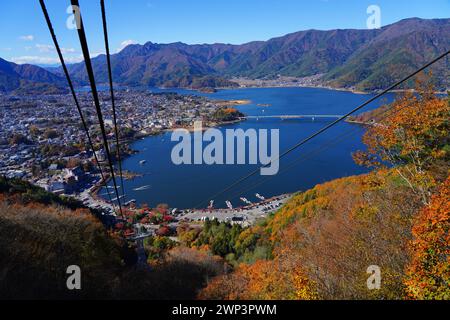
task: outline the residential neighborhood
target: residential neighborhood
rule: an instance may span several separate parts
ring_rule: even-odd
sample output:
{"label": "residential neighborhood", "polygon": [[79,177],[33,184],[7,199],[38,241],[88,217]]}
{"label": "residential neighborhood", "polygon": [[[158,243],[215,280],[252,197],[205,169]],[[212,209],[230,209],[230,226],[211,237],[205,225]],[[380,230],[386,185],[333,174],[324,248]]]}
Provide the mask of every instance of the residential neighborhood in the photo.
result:
{"label": "residential neighborhood", "polygon": [[[61,95],[19,96],[0,94],[0,175],[10,178],[22,178],[55,194],[77,195],[95,186],[101,178],[94,160],[94,156],[87,143],[86,134],[83,129],[80,117],[71,95]],[[217,120],[214,115],[221,107],[220,103],[202,97],[169,93],[154,93],[136,90],[116,91],[117,117],[119,120],[120,138],[124,143],[121,151],[125,156],[133,152],[126,144],[141,137],[158,134],[166,130],[183,127],[191,127],[196,120],[201,120],[207,125],[214,125]],[[90,92],[79,91],[78,98],[95,145],[97,158],[105,165],[106,155],[102,145],[98,121]],[[100,91],[104,118],[111,149],[115,151],[115,142],[113,117],[110,95]]]}

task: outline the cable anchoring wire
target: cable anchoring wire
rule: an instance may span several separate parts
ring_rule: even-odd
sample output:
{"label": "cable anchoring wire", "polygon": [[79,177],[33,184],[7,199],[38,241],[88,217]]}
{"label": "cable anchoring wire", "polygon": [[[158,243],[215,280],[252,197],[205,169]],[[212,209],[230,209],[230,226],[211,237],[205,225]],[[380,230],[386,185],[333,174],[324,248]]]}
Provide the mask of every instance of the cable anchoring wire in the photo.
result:
{"label": "cable anchoring wire", "polygon": [[[98,94],[89,50],[85,32],[81,13],[79,13],[79,23],[77,27],[80,43],[82,50],[86,69],[88,76],[96,110],[104,145],[104,147],[107,157],[108,162],[119,207],[120,213],[123,219],[123,213],[121,203],[121,198],[119,194],[116,179],[111,155],[110,150],[108,143],[106,131]],[[80,8],[79,1],[77,0],[70,0],[73,7]]]}
{"label": "cable anchoring wire", "polygon": [[[89,130],[77,97],[64,59],[51,22],[44,0],[40,0],[40,4],[48,27],[58,55],[66,78],[77,109],[80,116],[83,128],[86,134],[89,145],[93,153],[94,158],[97,164],[101,177],[103,183],[105,183],[106,179],[104,174],[99,160],[95,151],[95,148],[90,135]],[[107,193],[110,200],[114,209],[114,204],[110,193],[107,187]]]}
{"label": "cable anchoring wire", "polygon": [[119,170],[120,179],[121,181],[122,197],[125,198],[124,180],[123,177],[122,166],[121,153],[119,132],[117,122],[117,117],[115,99],[113,84],[112,69],[111,65],[110,50],[109,44],[107,27],[106,12],[104,0],[100,0],[102,15],[103,28],[106,53],[107,64],[109,81],[112,109],[114,127],[116,142],[116,148]]}

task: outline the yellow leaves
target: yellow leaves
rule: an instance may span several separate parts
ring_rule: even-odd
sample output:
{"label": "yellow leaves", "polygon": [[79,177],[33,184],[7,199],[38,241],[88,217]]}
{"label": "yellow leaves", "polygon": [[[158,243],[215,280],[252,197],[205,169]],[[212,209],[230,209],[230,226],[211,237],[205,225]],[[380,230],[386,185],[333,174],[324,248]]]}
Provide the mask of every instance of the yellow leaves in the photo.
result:
{"label": "yellow leaves", "polygon": [[434,150],[431,152],[431,156],[436,159],[444,159],[447,155],[448,152],[446,150],[442,149],[440,150]]}
{"label": "yellow leaves", "polygon": [[361,186],[363,191],[369,191],[378,190],[382,189],[385,185],[385,180],[388,173],[385,169],[380,169],[380,170],[372,172],[364,176],[361,176]]}
{"label": "yellow leaves", "polygon": [[366,218],[370,218],[375,215],[378,211],[378,210],[376,207],[367,205],[368,204],[360,204],[359,206],[355,207],[352,213],[352,215],[356,218],[360,218],[364,219]]}

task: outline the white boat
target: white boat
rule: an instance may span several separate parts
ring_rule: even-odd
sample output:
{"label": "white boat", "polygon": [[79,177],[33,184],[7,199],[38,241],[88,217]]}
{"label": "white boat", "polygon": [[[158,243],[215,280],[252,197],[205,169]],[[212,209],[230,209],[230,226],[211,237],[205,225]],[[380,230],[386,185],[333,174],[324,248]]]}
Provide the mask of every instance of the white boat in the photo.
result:
{"label": "white boat", "polygon": [[265,197],[262,196],[258,193],[257,192],[255,196],[259,199],[263,201],[265,200]]}
{"label": "white boat", "polygon": [[144,160],[142,160],[138,162],[140,163],[138,164],[142,165],[146,163],[148,161]]}
{"label": "white boat", "polygon": [[148,185],[144,185],[146,186],[137,187],[139,188],[134,188],[133,191],[143,191],[148,189],[152,186]]}
{"label": "white boat", "polygon": [[[116,198],[110,199],[113,201],[117,201],[118,200],[117,196]],[[125,197],[125,195],[121,195],[120,197],[119,195],[119,199],[121,199]]]}
{"label": "white boat", "polygon": [[253,203],[251,202],[247,199],[243,197],[241,197],[240,200],[246,204],[250,205]]}

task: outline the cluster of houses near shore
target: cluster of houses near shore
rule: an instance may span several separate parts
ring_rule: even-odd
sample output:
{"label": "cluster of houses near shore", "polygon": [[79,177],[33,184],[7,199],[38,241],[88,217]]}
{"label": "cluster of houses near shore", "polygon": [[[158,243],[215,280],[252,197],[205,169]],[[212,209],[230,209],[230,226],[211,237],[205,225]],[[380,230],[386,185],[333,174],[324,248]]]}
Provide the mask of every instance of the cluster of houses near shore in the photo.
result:
{"label": "cluster of houses near shore", "polygon": [[[71,95],[55,95],[19,96],[0,94],[0,176],[25,179],[51,192],[58,194],[75,194],[92,187],[100,178],[94,167],[84,165],[93,162],[93,153],[88,150],[84,131],[82,127],[79,114],[75,106]],[[152,93],[148,91],[137,91],[123,90],[116,93],[117,114],[122,140],[130,141],[138,137],[158,133],[163,130],[192,125],[197,120],[208,121],[220,106],[204,97],[171,93]],[[89,92],[79,91],[78,97],[85,118],[90,128],[90,132],[95,144],[100,147],[96,152],[100,161],[105,161],[105,154],[102,148],[97,115]],[[113,114],[109,95],[105,92],[100,92],[102,107],[111,147],[114,148]]]}

